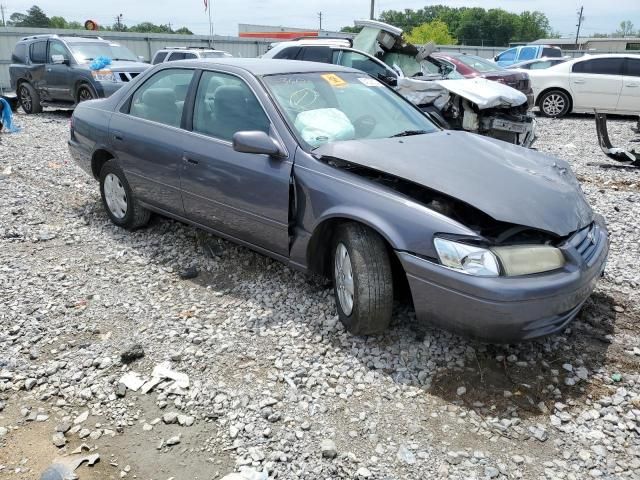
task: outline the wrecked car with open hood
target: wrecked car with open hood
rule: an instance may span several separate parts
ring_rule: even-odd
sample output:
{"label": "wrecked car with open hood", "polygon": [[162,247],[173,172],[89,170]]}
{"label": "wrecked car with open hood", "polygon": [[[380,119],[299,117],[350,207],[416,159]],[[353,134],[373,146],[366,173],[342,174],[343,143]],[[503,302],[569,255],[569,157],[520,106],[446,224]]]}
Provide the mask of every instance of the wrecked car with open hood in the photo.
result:
{"label": "wrecked car with open hood", "polygon": [[383,331],[390,323],[394,298],[409,288],[418,319],[497,343],[545,336],[562,329],[576,316],[603,271],[608,251],[608,235],[603,219],[591,210],[569,165],[562,160],[490,138],[440,128],[417,107],[379,81],[355,69],[317,63],[253,59],[170,62],[155,66],[109,98],[80,104],[73,114],[69,147],[77,163],[99,181],[104,208],[114,224],[131,229],[143,226],[153,211],[194,225],[278,259],[301,271],[326,275],[333,280],[338,317],[353,334],[374,334]]}
{"label": "wrecked car with open hood", "polygon": [[531,146],[536,136],[536,123],[534,115],[530,112],[526,94],[507,85],[482,78],[467,79],[457,71],[455,65],[431,55],[436,47],[432,44],[420,48],[404,42],[401,29],[380,22],[367,20],[355,22],[364,29],[352,40],[345,39],[305,38],[277,44],[262,58],[301,60],[336,64],[361,70],[389,85],[423,110],[429,113],[438,124],[446,129],[463,130],[495,138],[527,147]]}

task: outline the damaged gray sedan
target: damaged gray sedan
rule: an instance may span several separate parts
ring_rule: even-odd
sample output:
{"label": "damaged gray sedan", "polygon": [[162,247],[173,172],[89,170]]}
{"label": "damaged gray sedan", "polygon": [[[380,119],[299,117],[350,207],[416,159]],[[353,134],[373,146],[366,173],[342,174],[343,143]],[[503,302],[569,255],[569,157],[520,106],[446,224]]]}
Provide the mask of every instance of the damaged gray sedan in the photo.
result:
{"label": "damaged gray sedan", "polygon": [[608,235],[602,217],[592,212],[567,162],[476,134],[439,129],[416,107],[377,80],[357,70],[330,65],[272,60],[227,59],[212,61],[189,61],[158,65],[109,98],[80,104],[72,115],[70,150],[79,165],[99,181],[105,210],[114,223],[130,230],[145,225],[152,211],[197,226],[268,255],[302,271],[323,274],[333,279],[338,314],[345,327],[354,334],[373,334],[385,331],[391,319],[394,297],[409,287],[418,319],[489,341],[508,342],[544,336],[563,329],[577,314],[603,271],[608,251]]}

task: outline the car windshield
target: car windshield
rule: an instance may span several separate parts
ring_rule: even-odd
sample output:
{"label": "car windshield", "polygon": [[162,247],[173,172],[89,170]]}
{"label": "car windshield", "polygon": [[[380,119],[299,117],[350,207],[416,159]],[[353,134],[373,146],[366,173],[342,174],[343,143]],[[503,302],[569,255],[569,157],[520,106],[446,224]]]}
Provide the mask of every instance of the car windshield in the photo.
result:
{"label": "car windshield", "polygon": [[265,76],[264,80],[274,99],[299,137],[311,148],[338,141],[387,138],[431,133],[439,129],[428,118],[413,106],[377,80],[362,73],[336,72],[338,73],[316,72],[317,73],[286,74]]}
{"label": "car windshield", "polygon": [[504,70],[503,68],[492,62],[486,59],[477,56],[471,55],[460,55],[455,57],[458,61],[477,71],[482,73],[499,70]]}
{"label": "car windshield", "polygon": [[86,42],[81,43],[70,43],[69,46],[72,52],[79,63],[88,63],[101,56],[106,57],[114,61],[139,61],[139,59],[127,48],[121,45],[113,43],[99,42],[94,43]]}
{"label": "car windshield", "polygon": [[203,52],[200,54],[201,58],[219,58],[231,56],[225,52],[219,51],[215,51],[217,52]]}

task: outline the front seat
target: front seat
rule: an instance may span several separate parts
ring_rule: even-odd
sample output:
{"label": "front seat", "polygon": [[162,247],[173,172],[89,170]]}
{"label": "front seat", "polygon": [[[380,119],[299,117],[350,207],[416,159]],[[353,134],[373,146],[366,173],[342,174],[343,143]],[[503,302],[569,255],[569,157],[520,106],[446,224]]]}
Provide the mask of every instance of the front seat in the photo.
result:
{"label": "front seat", "polygon": [[219,87],[215,93],[215,101],[213,107],[213,121],[214,125],[211,133],[215,136],[225,139],[230,140],[235,133],[239,131],[258,130],[264,131],[268,133],[268,122],[258,103],[252,98],[250,98],[246,89],[240,86],[234,86],[229,85]]}

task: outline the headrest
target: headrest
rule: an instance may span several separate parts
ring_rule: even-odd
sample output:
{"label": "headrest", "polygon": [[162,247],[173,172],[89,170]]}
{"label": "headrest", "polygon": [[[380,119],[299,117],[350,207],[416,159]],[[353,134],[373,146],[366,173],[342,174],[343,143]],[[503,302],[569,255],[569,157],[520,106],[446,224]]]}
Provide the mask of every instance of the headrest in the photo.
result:
{"label": "headrest", "polygon": [[174,91],[170,88],[157,88],[148,90],[143,94],[142,101],[146,106],[158,108],[162,106],[167,104],[171,104],[175,106],[176,98]]}

